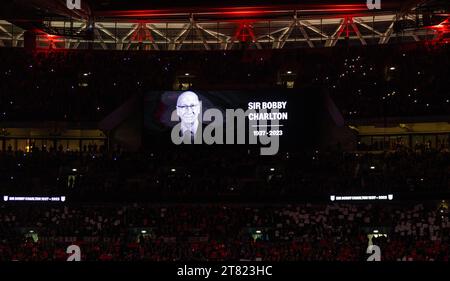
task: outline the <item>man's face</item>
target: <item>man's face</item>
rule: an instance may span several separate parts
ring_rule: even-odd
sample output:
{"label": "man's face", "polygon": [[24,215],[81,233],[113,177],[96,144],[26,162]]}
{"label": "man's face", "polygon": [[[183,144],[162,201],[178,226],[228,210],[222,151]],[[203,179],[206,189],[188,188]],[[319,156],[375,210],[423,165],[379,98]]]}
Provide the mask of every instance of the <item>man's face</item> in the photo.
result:
{"label": "man's face", "polygon": [[200,103],[196,94],[194,93],[186,93],[182,94],[177,102],[177,115],[181,118],[182,122],[189,123],[194,123],[197,118],[200,111]]}

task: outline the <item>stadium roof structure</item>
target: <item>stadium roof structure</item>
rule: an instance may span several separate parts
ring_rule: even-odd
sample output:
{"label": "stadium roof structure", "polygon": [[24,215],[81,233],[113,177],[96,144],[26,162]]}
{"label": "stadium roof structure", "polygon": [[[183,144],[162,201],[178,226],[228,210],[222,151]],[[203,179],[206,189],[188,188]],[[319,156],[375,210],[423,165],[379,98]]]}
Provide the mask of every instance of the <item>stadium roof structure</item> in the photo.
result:
{"label": "stadium roof structure", "polygon": [[[439,40],[449,33],[449,2],[442,0],[411,0],[407,1],[389,0],[381,0],[381,8],[368,9],[367,0],[318,1],[308,0],[280,0],[273,4],[253,0],[207,1],[201,0],[185,1],[175,0],[170,2],[163,0],[146,1],[126,0],[80,0],[80,8],[68,9],[66,0],[10,0],[0,14],[0,46],[23,47],[25,31],[30,31],[37,34],[38,47],[47,48],[128,50],[132,49],[145,50],[231,50],[240,48],[255,49],[266,49],[330,47],[343,44],[350,45],[367,45],[429,40]],[[74,3],[78,0],[67,0]]]}

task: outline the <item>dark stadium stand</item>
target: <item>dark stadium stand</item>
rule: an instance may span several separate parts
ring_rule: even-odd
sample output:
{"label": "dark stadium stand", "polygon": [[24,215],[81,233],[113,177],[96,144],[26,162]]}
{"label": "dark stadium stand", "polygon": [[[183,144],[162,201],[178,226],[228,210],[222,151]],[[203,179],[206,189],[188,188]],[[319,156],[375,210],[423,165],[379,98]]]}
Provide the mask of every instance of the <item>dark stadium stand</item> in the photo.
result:
{"label": "dark stadium stand", "polygon": [[295,76],[294,87],[312,84],[326,86],[345,118],[354,119],[377,117],[447,115],[450,110],[450,103],[446,83],[449,73],[450,50],[448,46],[434,48],[419,44],[395,45],[312,50],[278,50],[267,56],[267,51],[252,51],[251,57],[242,51],[222,52],[153,52],[85,51],[65,50],[50,52],[28,53],[21,49],[0,48],[0,98],[1,104],[0,117],[2,121],[98,121],[135,94],[140,94],[151,89],[171,89],[177,81],[176,76],[187,72],[194,76],[191,86],[197,89],[275,89],[283,87],[278,78],[280,74],[290,70]]}
{"label": "dark stadium stand", "polygon": [[190,153],[180,149],[171,151],[138,153],[125,152],[105,153],[90,151],[82,152],[42,151],[36,147],[31,153],[17,152],[0,152],[0,194],[22,196],[30,194],[41,195],[68,195],[72,201],[110,201],[114,202],[131,201],[155,202],[180,201],[190,202],[251,201],[299,201],[328,198],[329,194],[378,194],[393,193],[411,198],[421,198],[425,195],[437,194],[448,196],[450,189],[450,154],[447,149],[440,151],[429,149],[408,150],[400,148],[396,151],[379,154],[365,153],[353,153],[338,151],[312,151],[311,153],[281,152],[275,156],[260,156],[252,150],[249,155],[246,149],[226,148],[220,149],[200,150]]}
{"label": "dark stadium stand", "polygon": [[[448,243],[450,226],[447,209],[438,209],[436,204],[421,204],[407,203],[381,205],[341,204],[299,204],[283,206],[269,205],[265,206],[251,205],[172,205],[148,206],[142,205],[110,206],[79,206],[17,207],[9,206],[0,208],[1,260],[24,260],[33,261],[66,260],[64,245],[71,243],[81,245],[83,260],[118,261],[152,260],[157,261],[228,261],[251,260],[274,261],[353,261],[364,260],[368,238],[383,249],[383,261],[411,260],[420,261],[449,261]],[[23,235],[28,238],[17,239]]]}

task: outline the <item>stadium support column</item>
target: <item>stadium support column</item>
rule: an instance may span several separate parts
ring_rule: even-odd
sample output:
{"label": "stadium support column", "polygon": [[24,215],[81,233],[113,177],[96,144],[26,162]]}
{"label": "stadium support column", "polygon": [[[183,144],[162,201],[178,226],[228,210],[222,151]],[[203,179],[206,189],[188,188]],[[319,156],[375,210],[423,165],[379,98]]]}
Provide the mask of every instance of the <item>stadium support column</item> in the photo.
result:
{"label": "stadium support column", "polygon": [[354,32],[359,39],[363,46],[367,44],[365,40],[361,34],[358,28],[354,22],[352,16],[345,16],[341,21],[340,25],[339,26],[334,33],[327,41],[325,44],[326,47],[331,47],[335,46],[338,41],[343,34],[345,35],[344,37],[347,43],[347,45],[350,39],[350,32]]}
{"label": "stadium support column", "polygon": [[28,30],[24,32],[24,44],[25,50],[30,51],[34,51],[36,48],[36,32],[32,30]]}
{"label": "stadium support column", "polygon": [[6,151],[6,138],[9,134],[6,128],[2,128],[0,132],[1,145],[2,151]]}
{"label": "stadium support column", "polygon": [[110,149],[110,144],[111,130],[108,130],[104,133],[106,133],[106,138],[107,136],[106,140],[107,144],[106,142],[106,149],[108,154],[111,150]]}
{"label": "stadium support column", "polygon": [[240,23],[239,24],[234,34],[234,35],[228,43],[229,43],[229,45],[225,45],[225,49],[227,49],[227,47],[231,50],[235,41],[239,42],[240,46],[243,47],[247,48],[252,43],[256,44],[257,49],[262,49],[262,47],[258,40],[255,36],[253,23],[248,21],[244,21]]}
{"label": "stadium support column", "polygon": [[92,49],[93,47],[94,42],[95,38],[95,24],[92,18],[89,19],[89,24],[87,25],[86,32],[86,38],[88,42],[88,49]]}

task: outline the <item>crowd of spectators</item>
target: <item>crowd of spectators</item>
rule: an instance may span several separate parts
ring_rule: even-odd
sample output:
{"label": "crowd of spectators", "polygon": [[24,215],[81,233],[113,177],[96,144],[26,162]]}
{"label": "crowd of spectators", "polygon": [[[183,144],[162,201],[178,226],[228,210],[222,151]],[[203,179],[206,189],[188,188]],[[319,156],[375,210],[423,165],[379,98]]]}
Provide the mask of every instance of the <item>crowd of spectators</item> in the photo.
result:
{"label": "crowd of spectators", "polygon": [[304,260],[355,261],[367,259],[366,250],[370,242],[380,247],[382,260],[390,261],[403,260],[436,260],[449,261],[449,250],[450,224],[446,201],[423,204],[412,203],[366,204],[336,204],[246,205],[235,204],[179,205],[80,205],[22,206],[0,205],[0,260],[65,260],[69,255],[65,252],[68,245],[77,245],[81,248],[81,260],[153,260],[160,261],[187,260],[208,261],[233,260],[294,261]]}
{"label": "crowd of spectators", "polygon": [[346,118],[361,118],[395,116],[446,115],[450,112],[450,103],[447,85],[449,73],[449,46],[428,47],[422,43],[379,46],[285,50],[274,50],[173,52],[69,50],[42,51],[28,54],[23,48],[0,48],[0,121],[29,121],[33,120],[70,121],[98,121],[133,95],[152,90],[164,90],[181,89],[181,82],[186,81],[195,89],[213,90],[226,89],[242,90],[249,89],[279,89],[288,85],[288,81],[294,81],[294,87],[315,84],[326,88]]}
{"label": "crowd of spectators", "polygon": [[158,202],[162,200],[210,201],[214,200],[263,200],[311,198],[315,196],[322,198],[331,194],[374,194],[399,193],[408,194],[445,193],[450,191],[450,154],[448,150],[402,150],[380,153],[345,152],[338,150],[315,150],[310,152],[290,151],[283,151],[273,156],[260,156],[257,149],[220,146],[187,149],[180,147],[160,151],[132,152],[117,151],[111,152],[87,151],[77,152],[33,149],[33,152],[12,151],[0,152],[0,192],[7,195],[68,195],[74,200],[101,200],[110,201],[137,200]]}

